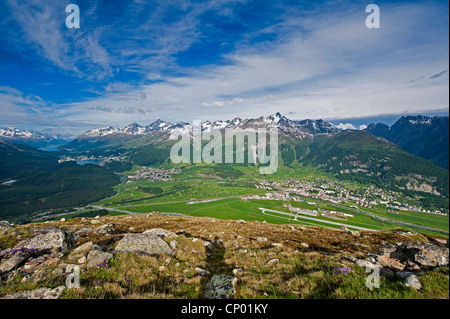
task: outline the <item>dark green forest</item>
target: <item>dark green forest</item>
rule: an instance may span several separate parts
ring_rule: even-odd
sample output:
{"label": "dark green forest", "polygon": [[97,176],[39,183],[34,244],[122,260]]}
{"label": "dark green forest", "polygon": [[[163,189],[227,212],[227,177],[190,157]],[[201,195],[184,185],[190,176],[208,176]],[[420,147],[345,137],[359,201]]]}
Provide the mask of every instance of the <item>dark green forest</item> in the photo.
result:
{"label": "dark green forest", "polygon": [[120,182],[120,178],[110,169],[125,169],[131,166],[125,164],[120,167],[113,167],[105,168],[95,165],[78,165],[68,162],[59,165],[57,153],[40,151],[26,146],[2,142],[0,146],[0,182],[13,178],[16,182],[6,185],[0,185],[0,220],[6,219],[16,222],[28,221],[32,215],[55,209],[63,209],[82,206],[103,198],[112,194],[112,187]]}
{"label": "dark green forest", "polygon": [[68,208],[85,205],[103,198],[112,194],[112,186],[116,185],[119,181],[119,177],[113,173],[103,168],[96,165],[81,165],[72,164],[53,171],[44,171],[39,173],[35,173],[21,179],[11,185],[0,187],[0,219],[7,219],[16,218],[19,216],[28,217],[35,213],[58,208]]}

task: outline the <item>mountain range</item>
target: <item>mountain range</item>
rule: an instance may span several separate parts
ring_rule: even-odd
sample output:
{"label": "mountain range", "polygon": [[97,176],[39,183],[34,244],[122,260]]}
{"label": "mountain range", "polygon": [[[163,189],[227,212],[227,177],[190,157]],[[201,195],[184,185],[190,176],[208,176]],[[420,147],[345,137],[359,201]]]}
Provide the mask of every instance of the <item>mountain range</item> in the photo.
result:
{"label": "mountain range", "polygon": [[[384,128],[388,131],[396,131],[399,136],[402,131],[400,124],[394,125],[394,129],[380,125],[371,125],[367,130],[342,130],[330,123],[322,120],[291,120],[277,112],[276,114],[252,119],[239,119],[202,122],[202,131],[231,129],[266,128],[276,127],[279,132],[279,150],[281,166],[290,167],[313,166],[332,174],[340,179],[351,180],[363,183],[371,183],[383,188],[389,188],[393,190],[418,191],[440,196],[448,196],[448,171],[436,166],[432,162],[416,156],[388,139],[376,136],[380,132],[371,128]],[[120,129],[105,127],[89,131],[60,148],[72,152],[83,152],[95,155],[127,154],[133,164],[145,166],[170,164],[170,151],[174,142],[169,139],[171,133],[183,134],[191,130],[193,125],[183,122],[174,124],[159,120],[145,127],[135,123]],[[420,134],[426,125],[434,128],[435,135],[429,137],[436,139],[436,134],[442,134],[445,141],[445,120],[420,117],[409,117],[408,122],[416,128],[416,131],[406,125],[404,140],[417,140],[419,135],[425,138],[426,134]],[[448,147],[441,146],[441,158],[448,156]]]}
{"label": "mountain range", "polygon": [[[256,128],[270,126],[279,128],[285,133],[291,134],[295,132],[306,134],[329,133],[335,133],[341,131],[330,123],[320,120],[309,120],[295,121],[288,119],[279,113],[265,117],[261,117],[256,119],[247,119],[235,118],[232,120],[221,120],[212,122],[208,121],[202,122],[202,131],[208,131],[229,128],[240,128],[245,129],[251,127]],[[191,129],[191,124],[184,122],[180,122],[175,124],[159,119],[145,127],[135,123],[131,124],[121,129],[117,129],[111,126],[92,129],[81,135],[78,139],[85,139],[101,137],[111,135],[123,134],[133,136],[140,136],[149,134],[158,131],[170,131],[179,128]]]}
{"label": "mountain range", "polygon": [[[119,129],[110,126],[97,128],[88,131],[72,141],[59,148],[72,151],[85,151],[117,145],[136,139],[147,136],[153,136],[159,133],[166,133],[166,137],[176,130],[179,133],[184,133],[192,129],[192,124],[184,122],[179,122],[175,124],[160,119],[146,126],[142,126],[136,123],[131,124],[123,128]],[[303,138],[317,134],[332,134],[342,131],[330,123],[322,120],[309,120],[295,121],[287,118],[279,113],[274,114],[266,117],[263,116],[255,119],[247,119],[235,118],[231,120],[206,121],[201,123],[202,131],[209,131],[227,129],[234,129],[263,128],[276,127],[282,135],[293,136],[299,138]]]}
{"label": "mountain range", "polygon": [[[369,125],[365,130],[376,136],[381,137],[396,144],[409,153],[424,158],[445,169],[449,169],[449,117],[404,116],[391,126],[381,123]],[[167,139],[168,133],[176,131],[180,134],[191,129],[192,125],[185,122],[174,124],[160,119],[144,127],[136,123],[131,124],[121,129],[114,128],[110,126],[91,129],[67,144],[61,146],[60,148],[72,151],[91,151],[95,149],[112,147],[146,136],[165,135]],[[282,135],[303,139],[319,134],[337,134],[343,130],[326,121],[320,120],[291,120],[280,114],[280,112],[270,116],[251,119],[235,118],[231,120],[208,121],[202,122],[202,131],[208,131],[226,129],[232,129],[263,128],[276,127]]]}
{"label": "mountain range", "polygon": [[[394,139],[396,131],[399,143],[407,143],[408,139],[419,148],[421,146],[425,153],[428,144],[439,151],[434,142],[448,139],[448,118],[405,117],[391,127],[384,125],[371,125],[365,130],[342,130],[330,123],[322,120],[291,120],[277,112],[270,116],[251,119],[236,119],[202,123],[202,130],[207,132],[216,129],[278,128],[279,134],[279,156],[278,167],[282,175],[306,167],[323,172],[328,176],[343,180],[356,182],[362,185],[374,185],[380,188],[401,192],[408,196],[419,198],[424,206],[448,209],[449,185],[448,170],[434,164],[430,161],[407,152],[405,148],[388,139]],[[29,175],[38,174],[42,179],[50,172],[56,172],[59,180],[67,180],[67,170],[79,177],[76,193],[80,194],[87,189],[80,186],[88,184],[93,173],[73,163],[61,168],[57,163],[59,156],[70,153],[82,155],[97,156],[121,155],[126,165],[173,167],[170,158],[170,151],[175,142],[169,139],[171,133],[182,133],[191,129],[193,125],[183,122],[172,124],[161,119],[145,127],[135,123],[119,129],[108,126],[90,130],[70,142],[59,147],[59,152],[43,152],[30,147],[12,143],[12,139],[0,138],[0,180],[19,179],[15,187],[29,187],[28,183],[34,184],[33,194],[41,192],[35,182],[38,178]],[[114,181],[112,172],[118,172],[114,167],[106,168],[99,168],[94,172],[98,178],[104,178],[109,181],[100,187],[101,194],[106,194]],[[448,158],[448,145],[440,145],[443,155],[434,155],[433,158]],[[227,178],[234,176],[235,167],[227,167]],[[12,214],[15,206],[5,206],[6,211]],[[14,192],[14,189],[0,189],[1,192]],[[60,183],[61,187],[74,184],[65,182]],[[33,206],[41,202],[27,201]],[[428,137],[436,141],[423,142]],[[402,130],[407,135],[400,139]],[[27,138],[18,132],[13,134]],[[95,181],[88,189],[94,189]],[[70,203],[69,198],[65,197],[64,201]],[[376,136],[382,134],[388,138]],[[48,189],[49,194],[55,190]],[[55,201],[54,206],[59,207]]]}
{"label": "mountain range", "polygon": [[[164,140],[172,132],[182,133],[191,129],[192,125],[185,122],[179,122],[175,124],[160,119],[146,126],[133,123],[122,128],[116,128],[108,126],[91,129],[73,140],[69,137],[56,134],[51,135],[34,131],[22,130],[12,128],[0,129],[0,140],[27,145],[35,148],[56,147],[60,149],[78,152],[89,151],[105,148],[114,148],[133,140],[148,136],[162,135]],[[441,116],[432,117],[420,116],[404,116],[391,126],[381,123],[373,123],[363,130],[376,136],[381,137],[396,144],[409,153],[428,160],[441,167],[449,170],[449,118]],[[303,139],[318,134],[337,134],[343,130],[328,122],[321,120],[291,120],[280,114],[280,112],[270,116],[251,119],[242,119],[238,117],[231,120],[220,120],[212,122],[208,121],[202,122],[202,131],[220,130],[225,128],[234,129],[261,128],[276,127],[282,135]]]}
{"label": "mountain range", "polygon": [[435,116],[437,117],[415,116],[403,116],[394,125],[390,126],[381,123],[375,124],[370,124],[365,130],[375,135],[386,139],[393,142],[409,153],[427,159],[444,168],[449,169],[449,117]]}
{"label": "mountain range", "polygon": [[16,128],[8,127],[9,128],[0,129],[0,140],[3,140],[13,142],[13,143],[27,145],[36,148],[55,147],[64,144],[68,143],[72,138],[69,136],[65,136],[57,134],[47,134],[34,131],[20,130]]}
{"label": "mountain range", "polygon": [[[22,130],[11,128],[0,129],[0,140],[27,145],[35,148],[56,147],[61,149],[79,152],[120,145],[129,141],[156,134],[177,132],[182,133],[191,129],[192,125],[185,122],[179,122],[175,124],[160,119],[146,126],[133,123],[122,128],[116,128],[108,126],[92,129],[73,139],[69,137],[56,134],[51,135],[34,131]],[[376,136],[381,137],[396,144],[409,153],[426,159],[443,168],[449,169],[449,118],[441,116],[432,117],[420,116],[404,116],[391,126],[381,123],[373,123],[363,130]],[[298,121],[289,119],[279,113],[269,116],[250,119],[235,118],[231,120],[220,120],[212,122],[208,121],[202,122],[202,131],[220,130],[225,128],[234,129],[261,128],[276,127],[282,135],[303,139],[318,134],[337,134],[343,130],[328,122],[321,120],[304,120]]]}

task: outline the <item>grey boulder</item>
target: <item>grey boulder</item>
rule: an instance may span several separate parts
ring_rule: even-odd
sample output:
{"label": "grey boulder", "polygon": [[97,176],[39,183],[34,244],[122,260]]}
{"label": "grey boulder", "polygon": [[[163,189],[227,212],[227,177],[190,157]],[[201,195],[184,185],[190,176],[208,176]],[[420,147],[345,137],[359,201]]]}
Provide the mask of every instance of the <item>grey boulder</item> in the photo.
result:
{"label": "grey boulder", "polygon": [[155,229],[150,229],[143,232],[145,234],[152,234],[159,237],[164,238],[170,238],[177,237],[179,236],[170,231],[160,228],[153,228]]}
{"label": "grey boulder", "polygon": [[232,299],[235,293],[235,288],[234,286],[236,282],[236,278],[228,275],[214,275],[205,287],[205,297],[208,299]]}
{"label": "grey boulder", "polygon": [[115,252],[136,252],[142,254],[149,255],[168,254],[172,254],[172,250],[167,242],[166,242],[160,237],[152,233],[141,233],[137,234],[128,234],[123,237],[119,242],[115,249]]}
{"label": "grey boulder", "polygon": [[11,271],[17,268],[23,263],[24,263],[29,256],[30,256],[29,252],[25,251],[20,251],[16,253],[11,257],[2,263],[0,263],[0,275]]}
{"label": "grey boulder", "polygon": [[51,230],[45,234],[41,234],[29,239],[24,240],[18,243],[13,249],[19,249],[21,248],[29,250],[37,250],[52,251],[50,250],[66,251],[72,249],[74,245],[74,236],[71,232],[56,228]]}
{"label": "grey boulder", "polygon": [[110,253],[104,252],[97,250],[93,249],[88,253],[87,258],[87,268],[92,268],[100,265],[105,262],[105,263],[110,259],[114,256]]}
{"label": "grey boulder", "polygon": [[66,287],[65,286],[61,286],[53,289],[49,288],[41,288],[29,291],[20,292],[7,295],[0,299],[59,299],[64,291]]}

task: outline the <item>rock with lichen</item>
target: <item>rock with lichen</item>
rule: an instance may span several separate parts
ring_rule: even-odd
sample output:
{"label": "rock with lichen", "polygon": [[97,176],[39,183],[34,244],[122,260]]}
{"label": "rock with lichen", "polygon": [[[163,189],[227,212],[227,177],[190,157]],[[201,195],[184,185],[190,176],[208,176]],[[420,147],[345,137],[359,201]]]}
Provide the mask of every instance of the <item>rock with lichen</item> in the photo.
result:
{"label": "rock with lichen", "polygon": [[223,275],[214,275],[205,287],[205,298],[210,299],[232,299],[235,293],[235,288],[236,278],[231,276],[221,274]]}

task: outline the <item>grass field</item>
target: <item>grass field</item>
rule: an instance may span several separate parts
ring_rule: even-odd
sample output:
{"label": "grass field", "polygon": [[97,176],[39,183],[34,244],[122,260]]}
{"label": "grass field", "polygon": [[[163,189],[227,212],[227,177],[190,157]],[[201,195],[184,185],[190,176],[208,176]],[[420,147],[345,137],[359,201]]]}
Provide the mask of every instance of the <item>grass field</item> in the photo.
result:
{"label": "grass field", "polygon": [[[173,181],[159,182],[151,182],[142,179],[115,186],[116,195],[96,203],[97,206],[135,213],[145,213],[154,212],[173,213],[201,217],[211,217],[228,220],[238,219],[251,220],[276,224],[300,224],[338,228],[342,226],[321,222],[319,220],[336,222],[350,227],[354,226],[377,230],[387,230],[400,227],[399,225],[371,217],[367,213],[392,220],[425,226],[448,232],[449,228],[449,217],[429,214],[409,212],[388,213],[385,207],[363,208],[356,210],[351,207],[355,203],[350,203],[346,205],[338,205],[305,196],[304,201],[279,201],[250,199],[246,201],[239,196],[256,194],[263,195],[268,191],[255,188],[263,177],[259,173],[258,169],[252,165],[232,166],[225,166],[201,164],[199,165],[178,165],[182,172],[172,176]],[[284,204],[304,209],[324,211],[332,210],[353,215],[346,220],[317,216],[314,221],[306,219],[299,214],[296,220],[288,216],[270,212],[262,213],[261,208],[269,209],[292,214]],[[305,180],[311,180],[330,177],[325,174],[310,167],[292,169],[284,166],[276,175],[277,179],[281,181],[288,177],[294,177]],[[349,188],[359,188],[357,184],[348,184]],[[131,174],[138,169],[135,167],[130,171],[124,174]],[[438,232],[420,230],[431,234]],[[411,226],[402,228],[417,229]],[[109,211],[111,214],[120,212]]]}
{"label": "grass field", "polygon": [[[302,215],[298,215],[298,221],[275,213],[263,214],[259,208],[264,208],[276,210],[289,213],[289,210],[283,206],[283,202],[279,201],[257,200],[243,200],[239,198],[229,198],[210,202],[191,204],[185,202],[169,203],[156,203],[141,205],[120,206],[120,209],[136,213],[149,213],[153,211],[167,213],[179,213],[192,216],[203,217],[211,217],[228,220],[233,219],[254,220],[262,222],[265,221],[269,223],[280,224],[292,223],[293,224],[301,224],[339,228],[340,226],[302,219]],[[358,215],[354,214],[355,217],[347,221],[342,221],[342,224],[351,225],[368,228],[376,230],[384,230],[396,227],[393,225],[385,225],[362,214]],[[323,220],[335,221],[337,220],[327,218],[320,216],[314,217]]]}

